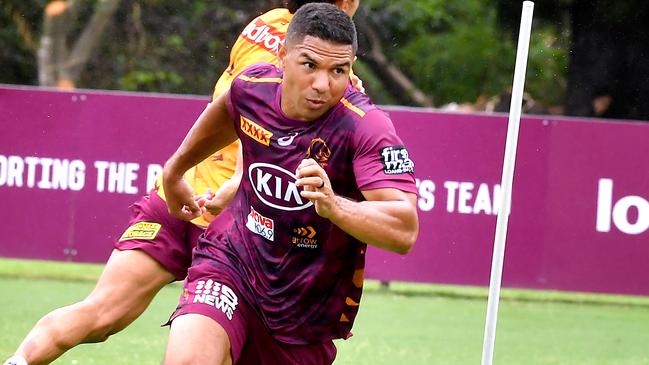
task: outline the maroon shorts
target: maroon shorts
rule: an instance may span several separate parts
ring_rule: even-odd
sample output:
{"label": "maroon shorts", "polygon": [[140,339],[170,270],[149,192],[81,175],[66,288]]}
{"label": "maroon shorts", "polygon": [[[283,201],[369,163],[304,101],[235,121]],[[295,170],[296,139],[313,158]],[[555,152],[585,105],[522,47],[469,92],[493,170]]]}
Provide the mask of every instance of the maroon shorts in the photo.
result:
{"label": "maroon shorts", "polygon": [[115,248],[122,250],[140,249],[160,263],[163,267],[175,276],[176,280],[183,280],[187,274],[187,270],[191,263],[192,251],[204,230],[190,222],[184,221],[173,216],[168,212],[166,204],[154,190],[130,206],[131,215],[128,227],[115,244]]}
{"label": "maroon shorts", "polygon": [[301,345],[286,344],[275,340],[258,316],[239,293],[239,291],[224,274],[216,272],[207,262],[190,267],[179,306],[170,318],[169,323],[179,316],[186,314],[200,314],[211,318],[224,328],[230,341],[233,364],[240,365],[328,365],[333,363],[336,355],[336,348],[333,341],[315,344]]}

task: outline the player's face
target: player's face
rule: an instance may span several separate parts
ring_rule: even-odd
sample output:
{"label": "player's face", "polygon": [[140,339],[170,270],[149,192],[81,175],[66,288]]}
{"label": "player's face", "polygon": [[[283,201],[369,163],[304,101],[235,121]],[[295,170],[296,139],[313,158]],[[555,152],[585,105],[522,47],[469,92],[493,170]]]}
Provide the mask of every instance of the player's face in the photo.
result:
{"label": "player's face", "polygon": [[342,97],[349,82],[349,75],[354,59],[354,53],[351,45],[343,45],[329,42],[316,37],[306,36],[302,41],[282,48],[279,55],[284,69],[281,106],[284,113],[291,118],[306,121],[311,121],[320,117],[333,107]]}

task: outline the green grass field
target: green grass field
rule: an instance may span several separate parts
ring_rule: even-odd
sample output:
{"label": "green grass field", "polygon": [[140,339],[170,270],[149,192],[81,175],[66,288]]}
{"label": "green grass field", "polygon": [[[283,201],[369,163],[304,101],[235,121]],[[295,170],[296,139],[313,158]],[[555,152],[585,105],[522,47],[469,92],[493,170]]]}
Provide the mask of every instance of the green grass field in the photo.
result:
{"label": "green grass field", "polygon": [[[649,365],[649,298],[619,296],[516,290],[502,291],[494,364]],[[468,364],[480,364],[487,289],[479,288],[393,283],[387,290],[375,282],[368,282],[351,340],[337,342],[339,351],[336,364]],[[0,356],[3,360],[10,355],[33,324],[49,310],[77,301],[89,293],[101,269],[101,265],[85,265],[0,259],[0,287],[2,312],[0,316]],[[165,349],[167,330],[159,327],[175,307],[181,286],[175,284],[165,288],[140,319],[124,331],[110,338],[106,343],[81,345],[65,354],[56,364],[160,364]]]}

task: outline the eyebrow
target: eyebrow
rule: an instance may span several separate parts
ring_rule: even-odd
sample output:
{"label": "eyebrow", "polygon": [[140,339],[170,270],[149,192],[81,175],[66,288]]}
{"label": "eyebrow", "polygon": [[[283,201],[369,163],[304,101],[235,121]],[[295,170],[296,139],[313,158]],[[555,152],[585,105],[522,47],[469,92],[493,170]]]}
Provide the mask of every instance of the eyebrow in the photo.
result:
{"label": "eyebrow", "polygon": [[[301,57],[306,58],[308,61],[314,63],[314,64],[318,64],[318,61],[317,61],[311,57],[311,56],[304,52],[303,52],[298,56]],[[334,64],[334,67],[351,67],[351,63],[349,61],[345,61],[340,63]]]}

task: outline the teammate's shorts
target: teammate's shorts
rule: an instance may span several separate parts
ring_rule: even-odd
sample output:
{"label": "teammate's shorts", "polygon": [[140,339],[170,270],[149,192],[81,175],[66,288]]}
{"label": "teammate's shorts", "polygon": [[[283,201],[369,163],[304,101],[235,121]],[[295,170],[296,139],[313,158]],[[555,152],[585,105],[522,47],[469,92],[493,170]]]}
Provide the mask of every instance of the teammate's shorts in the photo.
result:
{"label": "teammate's shorts", "polygon": [[190,222],[184,221],[173,216],[168,212],[166,203],[158,195],[154,190],[130,206],[131,217],[129,222],[129,226],[115,244],[115,248],[122,250],[140,249],[160,263],[164,268],[175,276],[176,280],[183,280],[187,274],[187,270],[191,263],[192,251],[196,244],[199,236],[204,230]]}
{"label": "teammate's shorts", "polygon": [[236,365],[327,365],[332,364],[336,356],[336,348],[333,341],[315,344],[301,345],[286,344],[275,340],[258,316],[239,293],[239,291],[224,274],[218,272],[205,261],[191,267],[184,284],[184,288],[178,307],[169,320],[169,324],[176,318],[185,314],[199,314],[211,318],[224,328],[230,340],[232,361]]}

